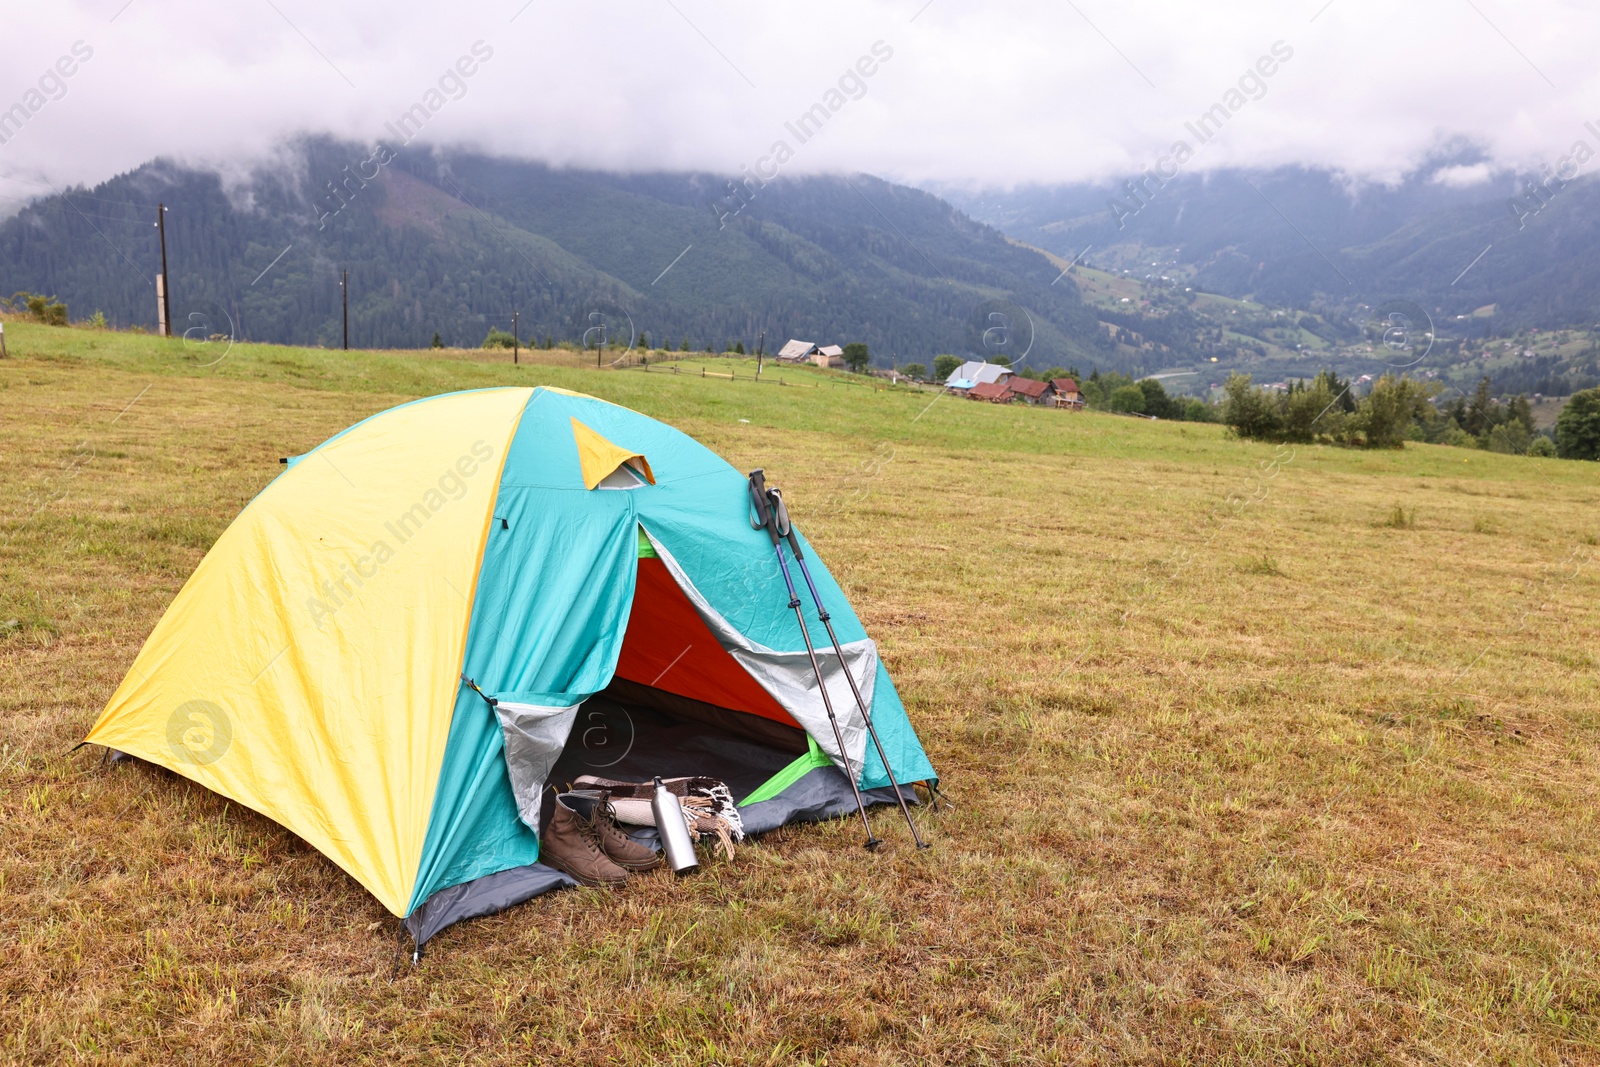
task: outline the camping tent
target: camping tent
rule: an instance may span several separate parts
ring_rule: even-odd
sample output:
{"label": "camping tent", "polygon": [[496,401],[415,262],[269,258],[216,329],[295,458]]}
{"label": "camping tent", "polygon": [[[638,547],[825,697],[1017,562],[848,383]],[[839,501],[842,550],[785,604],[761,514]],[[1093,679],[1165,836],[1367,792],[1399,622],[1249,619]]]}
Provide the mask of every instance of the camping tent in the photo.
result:
{"label": "camping tent", "polygon": [[[619,779],[695,773],[728,781],[748,832],[852,811],[854,803],[767,534],[751,527],[745,477],[687,435],[628,409],[560,389],[499,388],[439,395],[378,413],[291,461],[222,534],[157,625],[86,740],[164,766],[285,825],[350,874],[405,923],[419,945],[454,920],[492,912],[570,881],[536,860],[545,788],[588,772]],[[898,782],[935,778],[874,645],[819,560],[813,570]],[[850,760],[870,801],[894,802],[884,767],[867,738],[837,654],[820,657]],[[493,708],[466,684],[468,677],[500,703]]]}

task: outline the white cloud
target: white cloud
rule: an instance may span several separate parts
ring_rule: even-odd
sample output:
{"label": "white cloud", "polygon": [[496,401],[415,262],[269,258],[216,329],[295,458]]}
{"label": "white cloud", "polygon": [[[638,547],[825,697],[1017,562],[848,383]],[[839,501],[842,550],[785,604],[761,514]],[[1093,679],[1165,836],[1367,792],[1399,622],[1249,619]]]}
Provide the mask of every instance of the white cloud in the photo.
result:
{"label": "white cloud", "polygon": [[1470,165],[1458,165],[1441,168],[1432,175],[1430,180],[1435,183],[1455,188],[1464,188],[1484,184],[1494,177],[1495,171],[1492,165],[1485,161]]}
{"label": "white cloud", "polygon": [[[0,149],[0,197],[48,193],[48,183],[96,182],[159,155],[214,162],[255,158],[297,132],[328,132],[370,143],[480,39],[493,51],[463,95],[431,118],[423,138],[562,163],[614,168],[739,170],[787,138],[796,152],[785,173],[858,169],[893,178],[991,185],[1098,178],[1150,165],[1279,40],[1294,50],[1260,96],[1236,113],[1193,163],[1194,169],[1294,163],[1336,167],[1365,180],[1393,180],[1442,145],[1464,139],[1483,148],[1493,165],[1537,169],[1583,137],[1600,82],[1587,51],[1600,34],[1600,8],[1568,0],[1513,7],[1505,0],[1386,7],[1380,20],[1358,0],[1285,4],[1254,0],[1205,8],[1173,1],[986,4],[961,0],[825,0],[783,6],[703,0],[602,0],[577,6],[515,0],[339,5],[302,0],[244,0],[226,6],[192,0],[135,0],[112,21],[125,0],[78,0],[8,11],[0,52],[0,110],[25,100],[47,70],[81,40],[94,54]],[[894,51],[853,100],[802,146],[783,127],[812,105],[878,40]],[[1465,183],[1479,172],[1459,167],[1438,180]]]}

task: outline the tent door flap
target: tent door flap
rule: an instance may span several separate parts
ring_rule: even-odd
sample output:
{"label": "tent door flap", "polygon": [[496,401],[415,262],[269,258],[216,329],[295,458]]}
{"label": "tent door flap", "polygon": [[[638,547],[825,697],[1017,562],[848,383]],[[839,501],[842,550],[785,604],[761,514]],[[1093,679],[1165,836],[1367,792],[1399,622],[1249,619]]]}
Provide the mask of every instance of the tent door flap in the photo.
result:
{"label": "tent door flap", "polygon": [[505,759],[520,818],[529,828],[538,834],[542,793],[549,775],[567,741],[581,703],[563,707],[556,707],[517,703],[501,700],[494,706],[502,728]]}

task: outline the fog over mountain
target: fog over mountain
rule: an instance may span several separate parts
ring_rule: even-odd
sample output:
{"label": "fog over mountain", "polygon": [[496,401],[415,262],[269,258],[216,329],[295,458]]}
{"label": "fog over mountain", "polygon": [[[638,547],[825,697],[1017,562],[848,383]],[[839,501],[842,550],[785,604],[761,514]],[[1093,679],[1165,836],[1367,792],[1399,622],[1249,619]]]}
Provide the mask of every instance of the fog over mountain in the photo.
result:
{"label": "fog over mountain", "polygon": [[219,6],[190,0],[77,0],[8,10],[0,54],[0,210],[78,183],[95,183],[159,157],[242,174],[303,132],[369,144],[401,138],[583,168],[774,175],[871,172],[896,181],[980,188],[1090,181],[1168,167],[1177,143],[1188,141],[1183,174],[1296,166],[1331,169],[1349,183],[1394,183],[1448,145],[1471,144],[1484,162],[1444,176],[1441,186],[1483,184],[1497,168],[1535,173],[1556,162],[1599,116],[1591,42],[1600,37],[1600,9],[1579,2],[1392,5],[1378,13],[1358,0],[1241,3],[1203,10],[1172,0],[1120,5],[938,0],[828,0],[791,8],[692,1],[564,6],[509,0],[456,4],[327,5],[295,0]]}

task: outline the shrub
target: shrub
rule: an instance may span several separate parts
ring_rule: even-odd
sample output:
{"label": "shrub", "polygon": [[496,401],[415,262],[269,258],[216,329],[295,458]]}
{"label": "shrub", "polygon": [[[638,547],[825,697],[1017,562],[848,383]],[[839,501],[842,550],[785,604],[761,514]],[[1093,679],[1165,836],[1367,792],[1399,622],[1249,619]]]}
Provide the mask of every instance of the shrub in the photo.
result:
{"label": "shrub", "polygon": [[1381,525],[1391,528],[1402,529],[1412,528],[1415,524],[1415,508],[1408,513],[1398,502],[1393,507],[1388,517]]}
{"label": "shrub", "polygon": [[47,296],[21,291],[12,296],[12,303],[22,307],[39,323],[56,326],[65,326],[68,322],[68,310],[65,304]]}
{"label": "shrub", "polygon": [[1326,380],[1319,376],[1309,387],[1296,389],[1285,398],[1283,426],[1283,440],[1296,443],[1312,443],[1320,435],[1337,439],[1341,437],[1345,413],[1338,403],[1338,398]]}
{"label": "shrub", "polygon": [[1355,427],[1364,437],[1366,446],[1370,448],[1401,448],[1413,420],[1423,415],[1428,402],[1428,390],[1419,382],[1412,379],[1386,374],[1377,381],[1352,418]]}
{"label": "shrub", "polygon": [[1182,406],[1167,394],[1160,381],[1152,378],[1145,378],[1136,383],[1143,396],[1143,406],[1140,410],[1147,414],[1163,419],[1174,419],[1181,418]]}
{"label": "shrub", "polygon": [[1088,379],[1080,382],[1081,395],[1089,405],[1098,408],[1109,407],[1111,397],[1116,390],[1123,387],[1137,385],[1130,376],[1111,371],[1102,376],[1096,369]]}
{"label": "shrub", "polygon": [[433,335],[430,347],[434,349],[441,349],[444,347],[440,333],[436,331]]}
{"label": "shrub", "polygon": [[1138,385],[1118,387],[1110,396],[1110,409],[1115,412],[1144,413],[1146,400],[1145,393]]}
{"label": "shrub", "polygon": [[926,376],[926,367],[920,363],[907,363],[900,368],[900,373],[905,376],[917,380],[923,380]]}
{"label": "shrub", "polygon": [[1557,419],[1555,429],[1555,444],[1561,458],[1593,460],[1600,459],[1600,387],[1575,393],[1570,397]]}
{"label": "shrub", "polygon": [[1527,451],[1527,456],[1539,458],[1552,458],[1557,456],[1557,449],[1555,444],[1550,438],[1540,435],[1534,438]]}
{"label": "shrub", "polygon": [[493,348],[512,348],[515,344],[515,339],[511,333],[497,328],[491,328],[481,346],[486,349]]}
{"label": "shrub", "polygon": [[1223,409],[1223,421],[1238,437],[1248,439],[1276,439],[1283,429],[1284,418],[1274,398],[1255,388],[1249,375],[1232,373],[1225,384],[1225,399]]}
{"label": "shrub", "polygon": [[1532,443],[1532,436],[1521,421],[1512,420],[1496,426],[1486,435],[1485,448],[1495,453],[1522,455],[1527,453]]}

